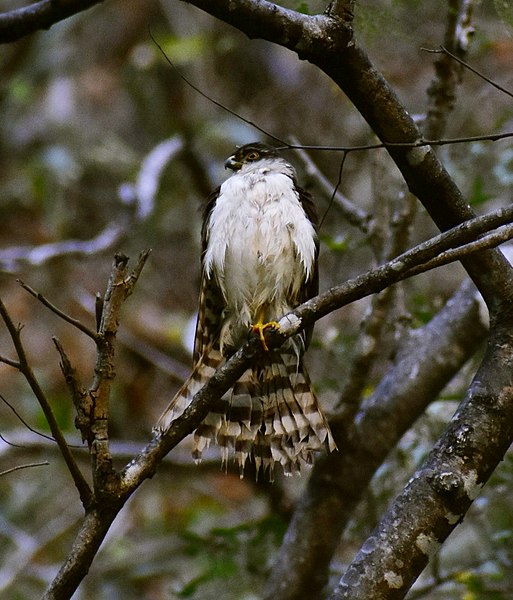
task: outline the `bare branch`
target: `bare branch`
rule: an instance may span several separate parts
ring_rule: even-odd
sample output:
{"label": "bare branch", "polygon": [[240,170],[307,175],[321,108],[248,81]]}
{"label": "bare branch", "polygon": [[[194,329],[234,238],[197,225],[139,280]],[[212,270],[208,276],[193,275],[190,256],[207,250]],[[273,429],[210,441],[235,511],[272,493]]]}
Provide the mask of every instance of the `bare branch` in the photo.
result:
{"label": "bare branch", "polygon": [[87,394],[80,382],[77,373],[66,354],[62,345],[56,337],[52,338],[61,358],[60,366],[70,393],[76,411],[75,424],[76,428],[81,432],[83,442],[88,439],[90,423],[90,414],[84,414],[84,406],[88,406],[86,400]]}
{"label": "bare branch", "polygon": [[297,600],[306,596],[317,597],[328,581],[330,561],[356,506],[361,500],[374,473],[401,437],[476,350],[486,334],[486,328],[479,317],[479,305],[475,288],[468,280],[427,325],[407,336],[399,350],[394,364],[361,407],[355,421],[343,413],[331,422],[340,450],[317,460],[305,491],[299,501],[265,590],[265,599]]}
{"label": "bare branch", "polygon": [[123,223],[116,223],[109,226],[94,238],[89,240],[65,240],[31,247],[17,246],[7,248],[0,250],[0,267],[7,272],[15,272],[19,270],[18,263],[23,262],[36,266],[43,264],[49,260],[59,256],[68,255],[89,255],[107,250],[119,241],[127,231],[127,224]]}
{"label": "bare branch", "polygon": [[456,260],[460,260],[464,257],[477,251],[493,248],[513,238],[513,225],[503,225],[492,232],[484,234],[480,238],[461,247],[457,248],[453,248],[443,251],[437,256],[422,265],[411,270],[410,276],[428,270],[447,264]]}
{"label": "bare branch", "polygon": [[333,288],[311,299],[284,317],[280,322],[283,326],[279,331],[273,330],[268,332],[269,338],[266,342],[274,347],[283,343],[285,330],[287,337],[296,333],[303,327],[316,321],[333,311],[370,294],[376,293],[397,282],[439,266],[464,258],[470,252],[497,245],[511,238],[513,231],[509,227],[506,235],[502,232],[494,236],[475,242],[475,238],[506,223],[511,223],[513,218],[513,206],[508,207],[467,221],[411,249],[388,262],[357,277]]}
{"label": "bare branch", "polygon": [[20,369],[20,363],[17,361],[4,356],[0,356],[0,362],[1,362],[16,369]]}
{"label": "bare branch", "polygon": [[[33,428],[19,413],[13,405],[9,402],[7,400],[4,396],[0,395],[0,398],[3,403],[7,405],[14,414],[19,421],[30,431],[40,437],[55,443],[57,441],[51,436],[49,436]],[[19,365],[15,367],[19,370]]]}
{"label": "bare branch", "polygon": [[[428,89],[428,94],[430,102],[427,115],[426,132],[428,138],[440,137],[446,128],[448,116],[453,109],[456,95],[456,89],[461,80],[461,67],[449,59],[445,54],[434,63],[436,77]],[[448,3],[445,39],[445,45],[450,48],[462,58],[468,50],[469,38],[473,32],[471,21],[474,3],[472,0],[452,0]]]}
{"label": "bare branch", "polygon": [[[405,488],[394,501],[380,523],[362,547],[331,597],[331,600],[381,598],[403,598],[412,583],[450,533],[458,524],[510,445],[513,434],[513,389],[511,385],[509,369],[511,364],[511,322],[506,314],[506,323],[491,328],[487,354],[495,359],[491,365],[485,359],[479,369],[463,403],[424,463],[411,478]],[[500,352],[493,351],[500,346]]]}
{"label": "bare branch", "polygon": [[13,467],[4,471],[0,472],[0,477],[11,473],[17,471],[29,468],[43,466],[48,466],[50,463],[47,461],[41,461],[43,462],[29,463]]}
{"label": "bare branch", "polygon": [[[335,206],[339,209],[344,218],[352,225],[360,229],[362,232],[367,233],[370,216],[364,211],[347,198],[338,190],[334,197]],[[319,185],[328,198],[333,194],[333,186],[321,172],[317,166],[304,149],[304,147],[295,139],[293,139],[293,145],[306,173]]]}
{"label": "bare branch", "polygon": [[113,466],[109,445],[108,422],[110,397],[112,382],[115,376],[115,345],[123,303],[132,292],[150,253],[148,250],[141,253],[133,272],[128,271],[128,257],[122,254],[116,254],[106,291],[101,304],[98,332],[95,336],[97,355],[93,383],[85,394],[72,374],[64,352],[60,349],[64,369],[77,409],[79,427],[83,438],[87,440],[91,453],[95,495],[103,495],[111,489],[118,489],[118,475]]}
{"label": "bare branch", "polygon": [[18,369],[22,373],[39,403],[42,409],[53,436],[58,445],[62,455],[79,493],[81,500],[84,506],[88,504],[91,498],[91,492],[87,483],[73,457],[65,439],[59,427],[51,407],[28,361],[21,339],[21,333],[20,328],[15,326],[3,302],[0,299],[0,315],[4,322],[7,328],[19,359],[19,365]]}
{"label": "bare branch", "polygon": [[78,329],[94,340],[96,341],[97,337],[97,334],[79,321],[68,315],[58,308],[42,295],[41,293],[37,292],[32,288],[21,280],[17,279],[18,283],[29,293],[58,316]]}
{"label": "bare branch", "polygon": [[464,67],[468,70],[472,72],[485,81],[500,91],[506,94],[511,97],[513,97],[513,92],[502,86],[482,73],[460,58],[448,50],[445,46],[441,46],[439,50],[431,50],[423,48],[424,51],[432,53],[437,53],[442,52]]}
{"label": "bare branch", "polygon": [[133,292],[134,287],[138,280],[146,262],[149,257],[151,253],[151,249],[149,249],[140,253],[137,263],[134,269],[125,282],[125,299]]}
{"label": "bare branch", "polygon": [[5,43],[12,42],[36,31],[49,29],[54,24],[89,8],[103,0],[68,0],[64,1],[46,0],[41,0],[26,7],[25,7],[6,12],[0,14],[0,43]]}

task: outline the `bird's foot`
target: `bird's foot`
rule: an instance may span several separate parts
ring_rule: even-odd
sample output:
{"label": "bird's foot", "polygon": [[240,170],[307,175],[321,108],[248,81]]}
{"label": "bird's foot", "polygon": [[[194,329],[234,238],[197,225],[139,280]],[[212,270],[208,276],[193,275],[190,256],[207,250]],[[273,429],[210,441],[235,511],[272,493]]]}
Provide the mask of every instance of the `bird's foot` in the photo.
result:
{"label": "bird's foot", "polygon": [[254,333],[258,333],[260,340],[265,351],[270,351],[266,343],[264,333],[266,329],[271,329],[278,330],[280,327],[278,322],[274,321],[269,321],[271,322],[263,323],[259,322],[252,325],[251,330]]}

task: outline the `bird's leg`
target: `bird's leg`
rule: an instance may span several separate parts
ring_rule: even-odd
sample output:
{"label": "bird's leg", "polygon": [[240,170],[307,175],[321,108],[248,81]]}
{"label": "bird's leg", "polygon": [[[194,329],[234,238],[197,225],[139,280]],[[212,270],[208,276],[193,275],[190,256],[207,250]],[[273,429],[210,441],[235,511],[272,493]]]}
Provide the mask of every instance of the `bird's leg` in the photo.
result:
{"label": "bird's leg", "polygon": [[279,329],[279,323],[275,321],[264,322],[265,318],[265,306],[259,310],[257,317],[257,322],[252,325],[251,330],[254,333],[258,333],[260,340],[265,351],[270,351],[266,343],[264,334],[265,330],[271,328],[276,330]]}

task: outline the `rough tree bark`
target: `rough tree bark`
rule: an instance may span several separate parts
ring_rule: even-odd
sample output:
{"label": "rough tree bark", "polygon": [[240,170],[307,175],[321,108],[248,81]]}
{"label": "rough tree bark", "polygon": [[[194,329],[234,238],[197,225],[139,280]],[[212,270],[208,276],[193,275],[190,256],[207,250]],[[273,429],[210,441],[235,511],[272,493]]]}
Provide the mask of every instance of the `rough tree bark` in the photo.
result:
{"label": "rough tree bark", "polygon": [[394,364],[349,424],[344,420],[333,422],[332,429],[340,444],[339,452],[323,457],[317,461],[305,491],[299,500],[291,523],[267,584],[264,597],[268,600],[278,597],[284,600],[289,600],[318,595],[328,582],[330,560],[338,545],[342,534],[376,470],[399,440],[465,362],[474,354],[476,348],[484,339],[487,329],[480,316],[479,301],[474,286],[469,282],[464,284],[440,312],[425,326],[410,335]]}

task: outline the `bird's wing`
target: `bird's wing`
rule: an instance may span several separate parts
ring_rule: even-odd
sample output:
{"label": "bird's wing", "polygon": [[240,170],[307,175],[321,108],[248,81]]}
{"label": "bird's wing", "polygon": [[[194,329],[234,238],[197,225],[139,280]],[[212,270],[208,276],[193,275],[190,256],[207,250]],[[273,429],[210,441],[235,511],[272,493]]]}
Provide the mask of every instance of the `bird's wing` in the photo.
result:
{"label": "bird's wing", "polygon": [[225,303],[220,287],[214,276],[210,277],[205,271],[204,266],[204,256],[206,251],[208,240],[208,223],[210,215],[219,195],[220,189],[219,187],[208,198],[203,214],[201,259],[202,267],[198,313],[193,354],[193,362],[195,366],[203,355],[212,348],[216,347],[217,345]]}
{"label": "bird's wing", "polygon": [[[301,288],[294,304],[296,306],[305,302],[318,294],[319,286],[318,253],[319,255],[319,242],[317,238],[316,243],[316,251],[314,265],[311,275]],[[317,226],[318,224],[316,208],[312,197],[309,192],[296,185],[296,189],[299,195],[300,203],[308,218],[317,232]],[[313,325],[305,329],[304,342],[304,349],[307,349],[311,339],[313,331]]]}

